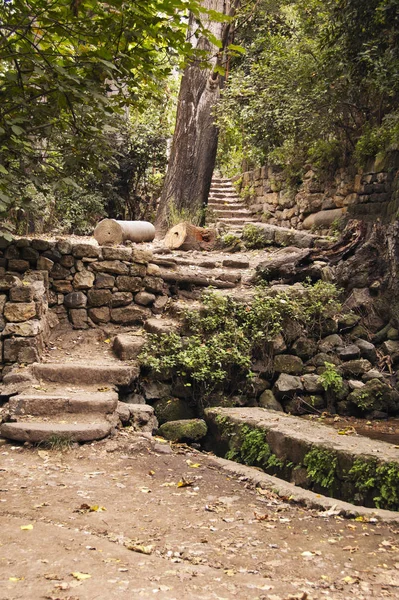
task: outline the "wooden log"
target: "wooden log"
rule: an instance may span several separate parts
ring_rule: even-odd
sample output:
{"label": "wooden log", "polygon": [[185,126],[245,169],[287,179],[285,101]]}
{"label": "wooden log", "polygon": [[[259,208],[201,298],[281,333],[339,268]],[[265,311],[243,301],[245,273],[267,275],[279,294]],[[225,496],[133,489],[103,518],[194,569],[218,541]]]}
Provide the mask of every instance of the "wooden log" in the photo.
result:
{"label": "wooden log", "polygon": [[167,233],[164,239],[165,246],[170,249],[191,250],[209,250],[216,244],[216,231],[212,229],[208,229],[197,227],[187,222],[182,222],[170,229]]}
{"label": "wooden log", "polygon": [[153,240],[155,236],[155,228],[151,223],[144,221],[119,221],[112,219],[103,219],[96,227],[93,234],[99,245],[121,244],[126,241],[139,242],[148,242]]}

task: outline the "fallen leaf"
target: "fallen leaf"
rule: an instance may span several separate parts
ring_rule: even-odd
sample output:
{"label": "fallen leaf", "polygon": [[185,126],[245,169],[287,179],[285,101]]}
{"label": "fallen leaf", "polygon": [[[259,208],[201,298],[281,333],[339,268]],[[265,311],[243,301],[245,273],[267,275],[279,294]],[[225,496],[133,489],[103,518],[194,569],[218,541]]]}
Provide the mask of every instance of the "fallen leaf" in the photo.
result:
{"label": "fallen leaf", "polygon": [[201,464],[199,463],[192,463],[191,460],[188,459],[186,462],[189,467],[192,468],[200,468],[201,466]]}
{"label": "fallen leaf", "polygon": [[82,514],[92,512],[102,512],[106,511],[106,508],[102,506],[98,505],[93,505],[91,506],[86,503],[83,503],[79,508],[74,510],[74,512],[80,513]]}
{"label": "fallen leaf", "polygon": [[27,524],[29,525],[20,526],[20,529],[24,531],[29,531],[33,529],[33,525],[31,524]]}
{"label": "fallen leaf", "polygon": [[174,482],[165,482],[159,487],[175,487],[176,485],[176,483]]}
{"label": "fallen leaf", "polygon": [[107,344],[111,343],[111,340],[108,338],[104,340],[104,343],[108,343]]}
{"label": "fallen leaf", "polygon": [[144,487],[142,488],[140,488],[140,491],[143,493],[147,493],[145,494],[151,493],[151,489]]}
{"label": "fallen leaf", "polygon": [[106,392],[110,390],[110,388],[108,387],[101,387],[97,389],[97,391],[102,392]]}
{"label": "fallen leaf", "polygon": [[91,575],[87,573],[77,572],[72,572],[71,575],[76,579],[79,581],[83,581],[87,579],[91,578]]}
{"label": "fallen leaf", "polygon": [[231,576],[230,577],[235,575],[236,573],[237,572],[233,569],[225,569],[224,572],[227,576]]}
{"label": "fallen leaf", "polygon": [[51,573],[49,574],[45,574],[44,577],[45,579],[50,580],[61,581],[62,579],[62,577],[56,574]]}
{"label": "fallen leaf", "polygon": [[24,579],[22,576],[21,578],[15,577],[9,577],[9,581],[12,582],[16,582],[24,580]]}
{"label": "fallen leaf", "polygon": [[153,476],[155,475],[155,471],[151,470],[148,472],[148,475]]}
{"label": "fallen leaf", "polygon": [[359,580],[350,576],[347,576],[343,578],[342,581],[348,584],[353,584],[358,582]]}
{"label": "fallen leaf", "polygon": [[180,481],[177,483],[177,487],[180,488],[188,487],[193,485],[194,481],[190,480],[186,480],[183,476]]}
{"label": "fallen leaf", "polygon": [[146,545],[148,546],[127,543],[125,546],[127,549],[132,551],[147,555],[151,554],[153,550],[153,545]]}
{"label": "fallen leaf", "polygon": [[359,549],[359,547],[355,546],[346,546],[341,549],[344,551],[349,551],[351,553],[357,552]]}

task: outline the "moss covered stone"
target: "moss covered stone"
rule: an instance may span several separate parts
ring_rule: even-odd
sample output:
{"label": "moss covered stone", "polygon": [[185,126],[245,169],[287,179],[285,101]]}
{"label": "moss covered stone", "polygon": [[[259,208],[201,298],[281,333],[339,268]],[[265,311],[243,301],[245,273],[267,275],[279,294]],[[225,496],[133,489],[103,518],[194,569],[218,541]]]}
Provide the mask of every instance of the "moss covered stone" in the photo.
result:
{"label": "moss covered stone", "polygon": [[191,419],[195,416],[193,411],[184,399],[171,397],[158,400],[154,405],[154,411],[159,423],[162,424],[169,421],[178,421],[187,419]]}
{"label": "moss covered stone", "polygon": [[206,435],[207,431],[207,426],[204,420],[200,419],[188,419],[186,420],[170,421],[163,424],[158,430],[158,434],[171,441],[198,441]]}
{"label": "moss covered stone", "polygon": [[303,364],[302,360],[298,356],[281,354],[276,356],[274,360],[274,370],[279,373],[286,373],[292,375],[298,375],[302,373],[303,369]]}
{"label": "moss covered stone", "polygon": [[364,413],[368,413],[374,411],[386,412],[390,414],[397,414],[399,411],[399,393],[387,384],[377,379],[372,379],[365,384],[361,389],[354,390],[348,397],[348,401],[349,401]]}

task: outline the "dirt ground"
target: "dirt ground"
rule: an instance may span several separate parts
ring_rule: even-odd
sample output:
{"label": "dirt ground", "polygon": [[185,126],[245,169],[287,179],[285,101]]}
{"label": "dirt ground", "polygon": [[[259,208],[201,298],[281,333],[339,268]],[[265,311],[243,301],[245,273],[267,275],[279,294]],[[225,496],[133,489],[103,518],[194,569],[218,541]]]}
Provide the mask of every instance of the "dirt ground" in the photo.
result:
{"label": "dirt ground", "polygon": [[297,506],[266,491],[257,489],[245,478],[233,478],[206,455],[181,445],[170,446],[157,439],[123,430],[114,438],[65,450],[5,445],[0,446],[0,600],[101,600],[145,598],[176,599],[265,599],[270,600],[335,598],[342,599],[397,598],[399,594],[399,525],[350,520]]}

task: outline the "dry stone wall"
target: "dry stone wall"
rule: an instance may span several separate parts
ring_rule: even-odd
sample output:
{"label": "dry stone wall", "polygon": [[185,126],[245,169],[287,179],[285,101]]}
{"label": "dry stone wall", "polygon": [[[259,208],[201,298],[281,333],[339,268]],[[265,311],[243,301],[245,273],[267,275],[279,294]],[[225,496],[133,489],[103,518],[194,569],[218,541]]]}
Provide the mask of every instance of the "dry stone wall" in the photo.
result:
{"label": "dry stone wall", "polygon": [[395,216],[399,207],[399,157],[393,153],[383,162],[377,160],[372,162],[362,171],[351,168],[337,170],[329,180],[322,180],[315,169],[309,167],[299,188],[293,190],[282,170],[270,165],[247,172],[233,179],[239,193],[245,200],[252,213],[258,220],[275,225],[300,229],[314,229],[327,230],[332,223],[347,213],[351,216],[368,220],[377,218],[390,222]]}
{"label": "dry stone wall", "polygon": [[2,343],[2,362],[7,365],[15,362],[30,363],[39,360],[48,336],[49,326],[54,320],[63,321],[69,320],[75,329],[85,329],[91,326],[101,326],[110,322],[127,326],[143,322],[154,314],[162,312],[165,302],[164,284],[158,266],[151,263],[152,255],[148,250],[138,247],[101,247],[88,243],[74,243],[64,239],[53,242],[39,239],[19,239],[10,242],[1,237],[0,245],[0,328]]}
{"label": "dry stone wall", "polygon": [[[50,326],[54,322],[48,311],[47,293],[48,289],[48,278],[45,272],[31,271],[21,277],[10,273],[2,274],[0,278],[0,319],[1,339],[0,343],[1,361],[4,366],[5,371],[15,363],[29,364],[40,360],[46,342],[48,338]],[[0,373],[4,370],[0,368]]]}

